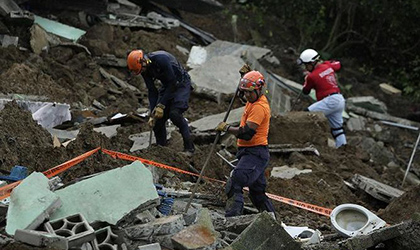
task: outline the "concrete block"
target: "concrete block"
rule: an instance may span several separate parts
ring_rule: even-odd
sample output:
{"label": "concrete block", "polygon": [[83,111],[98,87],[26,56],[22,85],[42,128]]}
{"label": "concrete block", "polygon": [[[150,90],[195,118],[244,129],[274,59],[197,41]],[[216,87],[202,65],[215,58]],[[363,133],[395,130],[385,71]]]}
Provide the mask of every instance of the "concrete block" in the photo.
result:
{"label": "concrete block", "polygon": [[401,95],[402,91],[394,87],[393,86],[386,83],[382,83],[378,86],[380,86],[380,88],[384,93],[392,95]]}
{"label": "concrete block", "polygon": [[113,232],[110,226],[107,226],[107,227],[99,229],[100,230],[95,231],[95,242],[99,249],[110,249],[111,247],[115,250],[124,249],[125,246],[126,248],[124,241],[123,243],[123,239]]}
{"label": "concrete block", "polygon": [[161,250],[161,247],[159,243],[156,243],[152,244],[141,246],[138,247],[138,250]]}
{"label": "concrete block", "polygon": [[115,225],[122,219],[149,208],[151,206],[155,206],[159,204],[159,197],[152,180],[152,175],[141,162],[136,161],[131,164],[123,167],[114,169],[85,180],[79,182],[55,192],[62,200],[63,206],[50,217],[53,219],[57,219],[80,213],[84,216],[89,223],[96,221],[103,221]]}
{"label": "concrete block", "polygon": [[288,233],[284,229],[276,220],[274,220],[270,214],[266,212],[262,212],[258,217],[249,227],[247,227],[231,245],[230,247],[234,250],[259,249],[257,250],[270,250],[274,249],[279,250],[296,250],[301,249],[300,245],[292,239]]}
{"label": "concrete block", "polygon": [[172,242],[176,250],[177,249],[185,250],[202,249],[214,249],[217,243],[217,239],[216,234],[204,225],[195,224],[190,226],[178,233],[172,237]]}
{"label": "concrete block", "polygon": [[68,241],[65,237],[49,233],[32,230],[25,230],[17,229],[15,233],[14,239],[17,241],[25,243],[33,246],[42,247],[48,247],[52,248],[57,249],[67,250],[69,246],[68,245]]}
{"label": "concrete block", "polygon": [[6,231],[9,235],[13,235],[17,229],[36,229],[44,220],[48,218],[52,212],[61,206],[61,202],[58,195],[55,194],[49,190],[48,178],[41,173],[35,172],[29,176],[18,186],[11,192],[10,202],[7,214],[7,220]]}
{"label": "concrete block", "polygon": [[65,237],[68,241],[69,247],[78,246],[82,245],[84,243],[91,241],[95,239],[95,233],[92,227],[88,223],[84,217],[80,213],[75,215],[69,216],[65,218],[47,222],[45,223],[45,227],[49,233]]}
{"label": "concrete block", "polygon": [[180,231],[184,228],[184,221],[182,215],[175,215],[171,216],[155,219],[157,220],[144,224],[137,225],[126,228],[125,231],[127,235],[130,239],[138,240],[142,240],[147,239],[154,235],[165,235],[178,233]]}
{"label": "concrete block", "polygon": [[149,210],[146,210],[136,215],[136,220],[137,218],[138,223],[143,224],[151,222],[157,219],[155,217]]}
{"label": "concrete block", "polygon": [[208,209],[201,209],[199,214],[197,218],[197,224],[192,225],[186,228],[178,233],[172,237],[172,242],[173,246],[177,249],[189,250],[198,249],[215,249],[218,242],[219,233],[215,231],[212,222]]}
{"label": "concrete block", "polygon": [[291,179],[296,176],[301,174],[310,173],[313,171],[310,169],[306,169],[302,170],[295,168],[290,167],[286,165],[284,166],[278,167],[274,167],[271,172],[271,177],[285,179]]}
{"label": "concrete block", "polygon": [[[214,128],[218,125],[219,121],[222,121],[224,116],[225,116],[225,112],[223,113],[217,114],[205,117],[201,119],[195,121],[190,124],[191,126],[195,128],[199,131],[203,131],[214,130]],[[227,122],[228,123],[230,124],[239,123],[243,112],[244,111],[244,107],[240,107],[242,108],[233,109],[230,113]]]}
{"label": "concrete block", "polygon": [[[348,249],[367,249],[373,247],[382,242],[393,239],[400,236],[407,234],[410,230],[410,223],[404,222],[399,224],[384,228],[373,231],[369,234],[361,236],[354,237],[347,240],[339,243],[341,247]],[[394,249],[393,247],[389,249]]]}
{"label": "concrete block", "polygon": [[215,226],[216,231],[227,231],[232,232],[236,234],[241,234],[251,223],[255,221],[255,219],[260,215],[258,214],[251,214],[249,215],[244,215],[240,216],[228,217],[223,220],[217,220],[214,222]]}
{"label": "concrete block", "polygon": [[395,188],[372,179],[361,175],[355,174],[352,178],[352,182],[358,187],[377,199],[383,201],[387,203],[390,203],[393,199],[401,196],[404,192],[404,191]]}

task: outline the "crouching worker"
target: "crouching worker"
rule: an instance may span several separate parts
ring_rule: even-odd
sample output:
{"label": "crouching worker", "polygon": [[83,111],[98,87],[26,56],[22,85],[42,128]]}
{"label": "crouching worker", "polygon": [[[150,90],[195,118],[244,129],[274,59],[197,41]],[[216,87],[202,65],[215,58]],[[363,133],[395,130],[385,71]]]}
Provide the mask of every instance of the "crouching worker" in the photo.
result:
{"label": "crouching worker", "polygon": [[237,140],[238,150],[237,154],[238,162],[236,167],[232,172],[231,177],[226,186],[226,191],[228,199],[225,216],[227,217],[242,215],[244,205],[243,190],[244,187],[249,187],[249,196],[254,206],[261,212],[263,211],[274,212],[274,208],[271,202],[265,193],[267,184],[264,174],[269,162],[268,137],[270,118],[270,108],[266,97],[263,93],[263,89],[265,82],[263,75],[257,71],[250,71],[241,78],[239,87],[247,101],[241,120],[239,127],[234,127],[222,121],[215,130],[222,132],[226,132],[234,134],[239,139]]}
{"label": "crouching worker", "polygon": [[[184,144],[184,148],[183,155],[192,156],[194,152],[194,147],[190,133],[188,122],[184,119],[183,114],[187,109],[191,91],[191,82],[189,74],[173,55],[165,51],[157,51],[146,54],[141,50],[134,50],[127,56],[127,64],[130,71],[137,75],[141,74],[146,84],[148,91],[148,96],[151,114],[149,121],[149,126],[152,127],[155,134],[157,144],[163,146],[167,145],[166,122],[169,118],[177,128],[178,127],[182,136]],[[158,90],[155,84],[155,80],[160,80],[163,86]]]}

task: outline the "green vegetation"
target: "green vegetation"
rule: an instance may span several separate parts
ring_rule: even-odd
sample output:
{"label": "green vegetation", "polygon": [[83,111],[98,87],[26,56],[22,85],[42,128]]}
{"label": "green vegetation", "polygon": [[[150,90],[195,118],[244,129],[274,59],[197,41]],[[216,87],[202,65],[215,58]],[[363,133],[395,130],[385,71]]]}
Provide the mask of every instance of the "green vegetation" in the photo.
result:
{"label": "green vegetation", "polygon": [[275,13],[279,19],[292,24],[298,31],[297,38],[297,48],[299,52],[308,46],[316,48],[323,54],[329,53],[333,57],[351,57],[364,64],[369,70],[378,75],[388,77],[393,81],[395,86],[403,90],[408,95],[420,101],[420,29],[418,19],[420,15],[420,0],[314,0],[310,1],[304,0],[260,0],[247,3],[249,9],[259,8],[256,22],[261,23],[261,16]]}

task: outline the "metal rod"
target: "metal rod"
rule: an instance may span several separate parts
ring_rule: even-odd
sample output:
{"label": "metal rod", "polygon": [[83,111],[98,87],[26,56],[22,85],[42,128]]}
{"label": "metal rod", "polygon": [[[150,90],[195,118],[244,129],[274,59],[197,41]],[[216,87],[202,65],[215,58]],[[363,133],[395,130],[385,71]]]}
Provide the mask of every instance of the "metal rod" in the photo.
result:
{"label": "metal rod", "polygon": [[403,187],[405,181],[411,166],[413,160],[416,152],[418,150],[416,150],[418,146],[420,139],[420,132],[414,147],[413,150],[412,154],[409,161],[405,174],[402,182],[401,187]]}
{"label": "metal rod", "polygon": [[217,151],[216,153],[217,155],[230,166],[233,168],[237,167],[234,165],[219,153]]}
{"label": "metal rod", "polygon": [[[194,196],[198,188],[200,182],[204,173],[205,169],[209,162],[211,157],[212,157],[213,153],[218,141],[219,141],[221,133],[220,131],[217,131],[216,137],[209,152],[205,162],[202,168],[198,179],[195,184],[192,192],[184,211],[185,215],[187,213]],[[226,122],[233,106],[233,104],[239,91],[239,84],[232,99],[230,103],[227,111],[223,120],[223,122]]]}

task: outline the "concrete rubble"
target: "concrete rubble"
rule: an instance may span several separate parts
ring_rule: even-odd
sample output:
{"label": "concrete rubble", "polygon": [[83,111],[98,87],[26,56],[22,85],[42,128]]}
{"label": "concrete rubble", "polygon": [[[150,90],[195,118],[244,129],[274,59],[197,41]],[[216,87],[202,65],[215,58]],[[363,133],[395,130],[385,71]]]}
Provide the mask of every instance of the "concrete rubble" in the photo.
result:
{"label": "concrete rubble", "polygon": [[[12,191],[9,204],[7,200],[0,202],[0,223],[6,223],[5,232],[8,236],[0,234],[0,249],[12,242],[33,246],[67,250],[97,250],[102,249],[125,250],[137,249],[142,250],[213,250],[332,249],[361,250],[385,246],[389,249],[412,249],[419,244],[419,222],[413,219],[402,223],[375,230],[368,234],[345,239],[339,235],[321,236],[320,231],[302,227],[285,226],[278,214],[259,212],[249,204],[245,204],[246,215],[226,218],[223,211],[221,193],[196,193],[188,211],[184,212],[193,182],[171,182],[176,175],[168,172],[165,181],[159,182],[161,169],[135,161],[128,165],[83,177],[64,185],[59,177],[49,179],[41,173],[34,172]],[[299,93],[302,85],[266,70],[260,62],[278,66],[280,62],[270,49],[218,40],[212,35],[160,10],[154,3],[164,5],[175,14],[175,9],[200,13],[207,13],[222,9],[223,5],[214,0],[187,0],[175,1],[149,0],[148,4],[158,11],[142,15],[141,0],[98,1],[97,4],[76,0],[74,6],[68,7],[86,18],[88,10],[102,10],[94,17],[107,24],[134,29],[143,28],[157,30],[181,27],[200,37],[207,47],[193,46],[190,51],[184,47],[176,46],[182,54],[189,56],[187,64],[195,86],[195,94],[221,102],[232,97],[238,84],[239,77],[238,70],[244,63],[248,63],[266,77],[269,101],[274,115],[281,115],[290,110],[292,96],[288,93]],[[401,162],[392,151],[386,149],[385,144],[393,138],[378,121],[372,126],[372,119],[379,120],[385,124],[415,130],[419,127],[418,123],[389,115],[385,104],[372,97],[348,97],[348,109],[352,113],[344,115],[346,128],[352,132],[373,132],[373,137],[349,137],[349,143],[365,151],[367,155],[363,160],[377,163],[388,168],[396,168]],[[16,22],[30,22],[30,50],[40,58],[54,46],[66,46],[90,56],[89,48],[76,43],[86,34],[84,30],[70,26],[23,11],[13,0],[5,0],[0,2],[0,15]],[[14,101],[32,113],[32,117],[53,136],[54,144],[58,147],[76,139],[80,130],[73,127],[55,128],[72,119],[70,112],[70,105],[29,99],[0,98],[0,111],[7,102]],[[286,154],[285,165],[273,166],[270,177],[281,178],[285,181],[315,175],[312,169],[289,164],[289,158],[296,157],[324,160],[315,146],[302,146],[291,144],[269,144],[269,150],[275,158]],[[112,107],[101,98],[89,99],[88,110],[93,116],[87,115],[76,122],[88,122],[101,126],[92,129],[110,138],[115,137],[128,120],[144,123],[148,115],[146,109],[143,114],[117,114],[110,119],[93,115],[97,111],[104,111]],[[113,86],[105,91],[121,96],[128,91],[144,97],[144,92],[123,77],[119,78],[112,67],[126,68],[123,48],[119,53],[95,55],[94,61],[99,65],[97,77],[109,80]],[[374,198],[388,204],[405,192],[356,173],[348,185],[362,190]],[[214,129],[226,114],[220,113],[201,118],[190,123],[193,134],[207,140],[214,137]],[[131,135],[127,138],[134,143],[129,151],[140,157],[150,145],[150,131]],[[19,37],[0,34],[1,47],[19,47]],[[231,110],[227,123],[234,125],[239,124],[244,107]],[[400,95],[401,91],[384,82],[379,88],[389,95]],[[236,138],[225,136],[222,141],[222,154],[230,146],[235,147]],[[169,140],[176,128],[170,125],[167,130]],[[420,183],[419,179],[411,173],[411,181]],[[195,166],[190,165],[190,170],[199,173]],[[0,182],[0,188],[7,186],[8,182]],[[163,182],[168,188],[157,188]],[[165,198],[171,199],[171,204],[165,203]],[[330,185],[320,178],[319,183]],[[315,101],[314,92],[309,96]],[[109,165],[116,164],[111,159]],[[151,142],[155,143],[154,135]]]}
{"label": "concrete rubble", "polygon": [[351,179],[354,185],[363,190],[375,198],[384,202],[389,203],[394,199],[399,197],[405,192],[385,184],[379,182],[370,178],[356,174],[357,175],[354,175],[352,179]]}
{"label": "concrete rubble", "polygon": [[[89,223],[96,221],[104,221],[109,223],[115,225],[133,210],[141,211],[146,209],[151,206],[158,205],[159,202],[157,193],[152,182],[152,176],[149,170],[147,170],[141,162],[136,161],[122,168],[118,168],[74,184],[55,192],[60,198],[62,202],[62,207],[52,214],[51,219],[57,219],[78,213],[83,214]],[[144,181],[136,181],[140,179]]]}
{"label": "concrete rubble", "polygon": [[18,187],[14,189],[11,195],[9,209],[8,207],[6,231],[9,235],[14,235],[17,229],[35,229],[57,209],[61,206],[62,202],[59,196],[49,190],[48,178],[46,178],[43,174],[35,172],[26,178]]}

